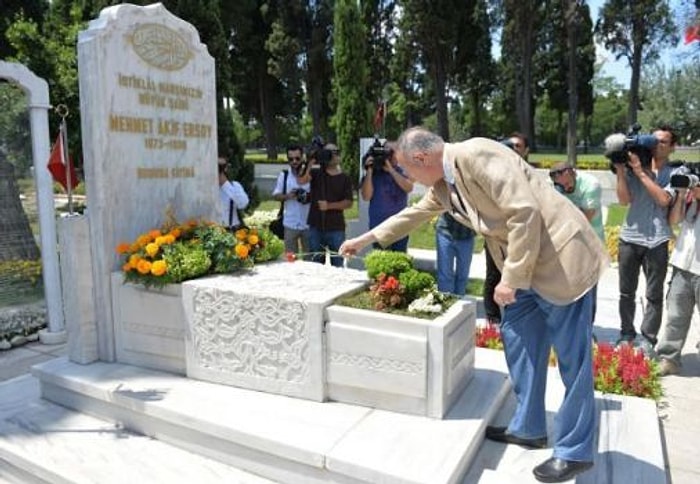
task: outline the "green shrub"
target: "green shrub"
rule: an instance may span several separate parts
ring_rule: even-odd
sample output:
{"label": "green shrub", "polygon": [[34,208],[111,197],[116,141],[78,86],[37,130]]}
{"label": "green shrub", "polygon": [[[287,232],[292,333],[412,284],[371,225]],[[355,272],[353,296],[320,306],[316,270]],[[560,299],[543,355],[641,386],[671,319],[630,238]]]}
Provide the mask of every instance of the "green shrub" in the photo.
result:
{"label": "green shrub", "polygon": [[365,258],[365,265],[369,279],[376,279],[379,274],[383,273],[387,276],[399,277],[401,273],[405,272],[413,268],[412,258],[405,253],[392,251],[378,250],[372,250]]}
{"label": "green shrub", "polygon": [[400,284],[404,286],[405,294],[406,299],[410,301],[422,296],[424,291],[435,286],[436,280],[432,274],[414,269],[411,269],[402,273],[398,277]]}

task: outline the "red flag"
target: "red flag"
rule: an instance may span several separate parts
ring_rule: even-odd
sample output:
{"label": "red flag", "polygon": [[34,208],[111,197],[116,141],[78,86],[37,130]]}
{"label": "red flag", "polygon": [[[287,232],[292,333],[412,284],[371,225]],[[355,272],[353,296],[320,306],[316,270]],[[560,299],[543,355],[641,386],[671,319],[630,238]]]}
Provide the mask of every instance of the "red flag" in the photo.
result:
{"label": "red flag", "polygon": [[684,40],[684,44],[689,44],[694,41],[700,41],[700,24],[697,24],[686,28]]}
{"label": "red flag", "polygon": [[74,166],[71,159],[68,160],[70,168],[70,186],[69,188],[68,174],[64,160],[66,159],[62,133],[60,131],[52,150],[48,162],[47,167],[56,182],[60,183],[66,191],[74,189],[77,185],[78,181]]}
{"label": "red flag", "polygon": [[375,114],[373,123],[375,131],[379,132],[382,126],[384,118],[385,112],[384,113],[385,107],[384,102],[380,102],[378,106]]}

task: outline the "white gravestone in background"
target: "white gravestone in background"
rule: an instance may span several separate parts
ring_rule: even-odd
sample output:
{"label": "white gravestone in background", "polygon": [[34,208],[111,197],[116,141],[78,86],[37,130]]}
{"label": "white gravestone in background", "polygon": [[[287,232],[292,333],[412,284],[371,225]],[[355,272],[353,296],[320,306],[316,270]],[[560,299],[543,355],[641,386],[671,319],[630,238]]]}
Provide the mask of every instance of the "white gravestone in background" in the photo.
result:
{"label": "white gravestone in background", "polygon": [[163,224],[167,207],[172,208],[178,219],[203,218],[215,220],[220,210],[218,206],[215,68],[214,62],[193,26],[174,16],[160,4],[143,7],[124,4],[104,9],[78,37],[78,60],[83,148],[93,271],[94,293],[98,335],[98,353],[101,360],[123,360],[118,353],[128,354],[130,348],[115,348],[115,332],[111,296],[112,272],[120,267],[114,248],[120,241],[131,241],[139,234]]}

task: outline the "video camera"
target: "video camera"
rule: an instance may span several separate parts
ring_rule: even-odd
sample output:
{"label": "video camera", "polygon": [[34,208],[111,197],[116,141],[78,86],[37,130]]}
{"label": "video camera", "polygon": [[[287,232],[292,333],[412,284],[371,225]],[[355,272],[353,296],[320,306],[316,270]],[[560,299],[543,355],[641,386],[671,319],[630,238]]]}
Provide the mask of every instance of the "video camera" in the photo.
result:
{"label": "video camera", "polygon": [[326,168],[332,159],[333,153],[332,151],[324,148],[325,144],[321,136],[316,135],[312,139],[311,143],[308,149],[308,153],[307,158],[311,164],[315,160],[321,168]]}
{"label": "video camera", "polygon": [[689,162],[677,161],[679,162],[674,162],[670,165],[678,167],[678,168],[671,177],[670,182],[670,186],[673,188],[686,188],[691,189],[700,186],[700,162]]}
{"label": "video camera", "polygon": [[632,126],[627,134],[617,133],[609,135],[604,141],[605,149],[604,155],[610,160],[610,168],[613,173],[616,173],[618,165],[627,165],[629,162],[629,152],[636,154],[640,159],[641,164],[644,169],[650,168],[653,155],[653,149],[657,144],[657,138],[652,134],[639,134],[641,127],[638,123]]}
{"label": "video camera", "polygon": [[382,142],[380,139],[375,137],[374,142],[363,156],[362,159],[362,167],[366,170],[375,163],[377,166],[382,167],[387,159],[390,159],[393,155],[394,151],[387,141]]}

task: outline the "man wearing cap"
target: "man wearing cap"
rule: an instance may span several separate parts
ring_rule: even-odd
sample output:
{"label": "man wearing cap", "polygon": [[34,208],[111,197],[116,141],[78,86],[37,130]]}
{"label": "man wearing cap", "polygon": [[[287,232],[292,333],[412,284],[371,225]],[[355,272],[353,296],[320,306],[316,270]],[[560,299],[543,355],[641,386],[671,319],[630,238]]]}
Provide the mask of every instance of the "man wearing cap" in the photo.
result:
{"label": "man wearing cap", "polygon": [[486,437],[499,442],[537,448],[547,447],[547,426],[545,395],[550,346],[556,350],[560,372],[566,391],[555,420],[553,456],[534,468],[534,476],[542,482],[564,482],[591,468],[593,463],[596,423],[592,368],[591,290],[609,262],[603,246],[583,214],[571,204],[562,204],[560,195],[517,154],[499,142],[484,138],[473,138],[460,143],[445,143],[440,136],[418,127],[405,131],[398,140],[396,154],[399,164],[413,180],[430,188],[419,202],[401,211],[370,231],[344,242],[340,249],[341,255],[351,256],[375,241],[385,247],[442,212],[449,211],[459,223],[472,227],[483,236],[502,275],[493,297],[503,308],[501,327],[506,360],[517,404],[508,427],[487,426]]}

